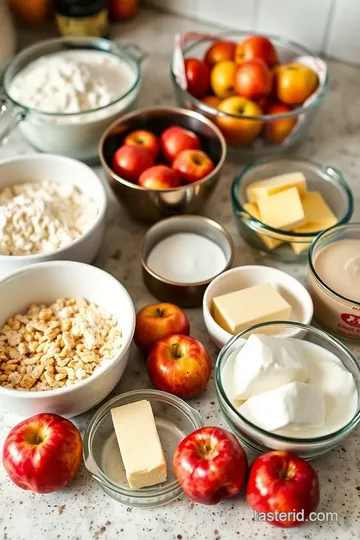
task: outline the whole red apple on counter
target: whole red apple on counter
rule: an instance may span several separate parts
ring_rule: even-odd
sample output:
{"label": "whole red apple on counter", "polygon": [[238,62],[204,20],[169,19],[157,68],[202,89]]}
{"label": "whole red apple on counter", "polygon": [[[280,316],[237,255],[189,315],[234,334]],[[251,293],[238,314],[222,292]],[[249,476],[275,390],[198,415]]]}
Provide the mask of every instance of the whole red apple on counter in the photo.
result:
{"label": "whole red apple on counter", "polygon": [[154,158],[148,151],[138,146],[128,145],[124,145],[117,150],[113,156],[112,167],[115,173],[126,180],[133,182],[137,182],[138,179],[142,172],[154,165]]}
{"label": "whole red apple on counter", "polygon": [[175,474],[183,490],[188,497],[197,503],[209,505],[216,504],[223,499],[237,495],[244,484],[247,471],[247,456],[234,435],[223,429],[216,427],[204,427],[192,433],[182,440],[174,454],[173,463]]}
{"label": "whole red apple on counter", "polygon": [[161,136],[161,146],[163,155],[169,163],[172,163],[177,155],[184,150],[191,150],[189,149],[197,150],[201,148],[201,143],[199,137],[193,132],[179,126],[172,126],[164,131]]}
{"label": "whole red apple on counter", "polygon": [[[282,451],[272,451],[259,456],[253,463],[251,467],[246,490],[247,500],[251,508],[259,513],[273,514],[274,519],[268,519],[269,523],[281,527],[292,527],[301,525],[311,512],[315,511],[318,506],[320,498],[319,482],[317,474],[311,465],[306,461],[288,452]],[[290,512],[302,512],[303,516],[300,520]],[[288,514],[282,519],[278,514],[282,512]]]}
{"label": "whole red apple on counter", "polygon": [[178,172],[184,183],[189,184],[204,178],[212,172],[215,168],[213,162],[207,154],[200,150],[185,150],[178,154],[173,163],[173,169]]}
{"label": "whole red apple on counter", "polygon": [[147,366],[149,377],[154,386],[162,390],[173,394],[183,399],[189,399],[194,397],[204,390],[209,380],[211,373],[211,359],[209,353],[201,343],[194,338],[178,334],[174,334],[158,340],[150,351],[147,361]]}
{"label": "whole red apple on counter", "polygon": [[234,42],[226,40],[219,40],[214,43],[210,46],[206,52],[204,59],[205,63],[209,66],[210,69],[216,64],[223,61],[230,60],[234,60],[236,45]]}
{"label": "whole red apple on counter", "polygon": [[49,493],[59,490],[70,482],[75,475],[82,459],[82,441],[79,431],[70,421],[55,414],[42,413],[31,417],[17,424],[10,432],[4,442],[2,459],[4,467],[11,480],[20,488],[38,493]]}
{"label": "whole red apple on counter", "polygon": [[[218,116],[217,123],[228,143],[237,146],[246,146],[252,144],[262,129],[263,125],[262,121],[256,119],[246,118],[236,118],[232,116],[222,117]],[[255,102],[239,96],[234,96],[224,100],[219,106],[219,110],[234,115],[245,115],[250,117],[257,116],[262,114],[262,110]]]}
{"label": "whole red apple on counter", "polygon": [[144,171],[140,176],[138,181],[138,185],[144,188],[149,189],[156,189],[160,190],[174,188],[181,186],[181,180],[179,175],[174,170],[167,166],[163,165],[156,165]]}
{"label": "whole red apple on counter", "polygon": [[200,98],[204,96],[207,92],[209,88],[210,80],[210,71],[208,67],[205,62],[196,58],[185,58],[185,70],[187,82],[187,89],[189,93],[195,97]]}
{"label": "whole red apple on counter", "polygon": [[296,105],[300,105],[314,93],[318,86],[319,82],[317,73],[307,66],[302,64],[294,63],[287,64],[282,64],[274,69],[274,88],[277,98],[284,103],[294,106]]}
{"label": "whole red apple on counter", "polygon": [[259,59],[263,60],[270,68],[278,64],[279,64],[279,58],[275,48],[270,39],[264,36],[251,36],[246,38],[241,42],[237,44],[235,52],[235,61],[239,64],[250,60]]}
{"label": "whole red apple on counter", "polygon": [[[266,123],[264,131],[264,136],[267,141],[273,144],[281,144],[293,129],[296,123],[297,119],[296,117],[291,117],[289,118],[279,119]],[[268,106],[266,110],[266,114],[278,114],[290,112],[292,109],[291,107],[282,103],[273,103]]]}
{"label": "whole red apple on counter", "polygon": [[145,306],[136,314],[136,325],[134,337],[134,341],[137,347],[144,352],[149,351],[158,340],[172,334],[178,334],[189,335],[190,329],[189,321],[184,311],[176,305],[169,303],[158,303]]}
{"label": "whole red apple on counter", "polygon": [[144,130],[135,130],[127,135],[124,141],[124,145],[131,145],[139,147],[148,151],[153,157],[155,161],[160,153],[160,142],[157,136],[150,131]]}
{"label": "whole red apple on counter", "polygon": [[138,8],[138,0],[109,0],[108,3],[109,15],[112,21],[124,21],[132,18],[135,14]]}
{"label": "whole red apple on counter", "polygon": [[253,100],[256,100],[264,96],[269,95],[272,89],[272,81],[273,75],[269,68],[263,60],[259,59],[255,59],[240,64],[237,68],[234,74],[234,78],[233,82],[236,93],[243,97]]}

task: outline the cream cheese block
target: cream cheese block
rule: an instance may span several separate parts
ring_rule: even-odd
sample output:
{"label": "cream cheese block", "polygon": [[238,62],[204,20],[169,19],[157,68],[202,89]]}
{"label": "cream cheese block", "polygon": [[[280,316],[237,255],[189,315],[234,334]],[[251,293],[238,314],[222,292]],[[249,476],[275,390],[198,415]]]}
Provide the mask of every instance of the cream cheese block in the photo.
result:
{"label": "cream cheese block", "polygon": [[146,400],[142,400],[112,409],[111,413],[114,427],[129,486],[133,489],[137,489],[155,485],[166,481],[167,477],[167,467],[150,402]]}
{"label": "cream cheese block", "polygon": [[249,202],[256,202],[261,199],[293,187],[297,188],[300,194],[306,193],[307,189],[306,179],[302,172],[293,172],[276,176],[259,181],[254,182],[247,187],[246,191],[247,197]]}
{"label": "cream cheese block", "polygon": [[213,298],[213,315],[215,320],[223,329],[232,334],[235,334],[248,327],[258,323],[279,320],[289,320],[291,313],[291,307],[282,297],[272,285],[265,283],[231,293]]}

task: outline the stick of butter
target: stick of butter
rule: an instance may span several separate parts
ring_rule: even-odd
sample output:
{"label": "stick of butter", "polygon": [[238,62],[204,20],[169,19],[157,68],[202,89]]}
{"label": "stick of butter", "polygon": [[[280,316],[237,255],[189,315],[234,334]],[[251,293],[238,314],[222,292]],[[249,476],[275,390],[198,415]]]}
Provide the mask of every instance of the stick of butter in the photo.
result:
{"label": "stick of butter", "polygon": [[[262,234],[258,233],[256,233],[257,235],[260,239],[265,245],[268,249],[273,249],[281,245],[282,241],[274,239]],[[244,208],[249,214],[255,218],[255,219],[260,220],[260,216],[258,208],[256,203],[252,203],[250,202],[245,204],[244,203]]]}
{"label": "stick of butter", "polygon": [[153,413],[150,402],[146,400],[142,400],[118,407],[111,410],[112,419],[129,486],[133,489],[141,488],[158,484],[166,481],[167,475],[167,468],[162,447],[157,430]]}
{"label": "stick of butter", "polygon": [[306,179],[302,172],[294,172],[272,177],[264,180],[255,182],[249,185],[246,190],[248,201],[252,202],[256,202],[261,199],[293,187],[297,188],[300,194],[306,193],[307,189]]}
{"label": "stick of butter", "polygon": [[291,313],[291,306],[282,297],[272,285],[264,283],[231,293],[213,298],[213,313],[215,321],[225,330],[231,334],[235,334],[248,327],[258,323],[279,320],[289,320]]}
{"label": "stick of butter", "polygon": [[261,220],[265,224],[277,229],[290,230],[305,223],[305,215],[304,211],[298,190],[295,186],[286,190],[261,199],[257,201]]}

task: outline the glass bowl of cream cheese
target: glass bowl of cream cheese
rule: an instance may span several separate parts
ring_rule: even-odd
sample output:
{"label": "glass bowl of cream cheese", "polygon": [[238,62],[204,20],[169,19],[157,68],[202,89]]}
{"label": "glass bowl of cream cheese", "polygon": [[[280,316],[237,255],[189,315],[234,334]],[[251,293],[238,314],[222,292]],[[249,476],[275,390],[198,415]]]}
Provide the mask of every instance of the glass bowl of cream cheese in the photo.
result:
{"label": "glass bowl of cream cheese", "polygon": [[[217,359],[215,375],[219,405],[227,422],[242,443],[258,453],[274,450],[290,451],[306,459],[313,459],[336,447],[356,427],[360,419],[360,367],[357,360],[347,347],[338,340],[320,329],[302,323],[277,321],[255,325],[241,332],[224,346]],[[301,338],[286,337],[293,335],[295,329],[302,333]]]}
{"label": "glass bowl of cream cheese", "polygon": [[3,97],[1,102],[3,115],[7,116],[6,126],[0,136],[3,140],[17,124],[24,137],[33,147],[43,152],[61,154],[89,162],[97,160],[98,152],[98,142],[105,128],[120,114],[134,109],[139,92],[141,80],[140,62],[141,54],[137,49],[120,45],[105,39],[83,37],[77,38],[73,37],[47,40],[27,48],[15,56],[5,69],[2,76]]}

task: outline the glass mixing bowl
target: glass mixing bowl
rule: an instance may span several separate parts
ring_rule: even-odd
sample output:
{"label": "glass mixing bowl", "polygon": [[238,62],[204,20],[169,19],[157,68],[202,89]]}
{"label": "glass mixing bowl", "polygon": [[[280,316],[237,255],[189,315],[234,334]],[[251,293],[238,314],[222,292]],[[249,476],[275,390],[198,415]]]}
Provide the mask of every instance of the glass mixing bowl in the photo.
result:
{"label": "glass mixing bowl", "polygon": [[[258,158],[267,156],[280,155],[293,149],[305,140],[314,119],[315,115],[327,92],[328,86],[328,76],[326,75],[324,83],[314,101],[310,104],[299,106],[289,112],[275,115],[266,115],[252,116],[227,114],[205,104],[185,90],[178,84],[172,67],[171,70],[171,78],[177,102],[179,106],[197,111],[207,116],[221,127],[221,118],[235,121],[242,119],[249,122],[248,127],[251,131],[252,123],[263,122],[264,128],[276,119],[295,118],[301,120],[282,144],[272,144],[266,141],[261,133],[249,146],[244,146],[241,142],[236,143],[223,131],[226,140],[228,136],[228,156],[231,160],[246,163]],[[314,56],[309,50],[297,44],[275,36],[267,35],[276,48],[281,64],[293,61],[300,56]],[[192,57],[203,59],[207,49],[213,41],[205,38],[196,41],[186,46],[183,52],[185,58]],[[221,33],[217,39],[228,39],[238,43],[251,33],[240,31]]]}
{"label": "glass mixing bowl", "polygon": [[[287,322],[277,321],[255,325],[241,332],[228,342],[220,352],[216,362],[215,375],[215,381],[219,405],[227,423],[241,442],[259,454],[272,450],[283,450],[292,452],[305,459],[313,459],[331,450],[343,441],[359,423],[360,419],[360,365],[349,349],[338,340],[321,330],[308,325],[294,322]],[[280,337],[285,337],[287,331],[290,335],[295,330],[301,332],[301,339],[318,345],[334,354],[354,377],[358,394],[358,404],[356,413],[350,422],[337,431],[321,437],[306,439],[299,439],[287,437],[261,429],[241,415],[235,408],[225,392],[222,381],[222,374],[231,353],[243,344],[243,340],[247,338],[253,333],[263,333],[270,330],[272,334],[279,332]]]}

